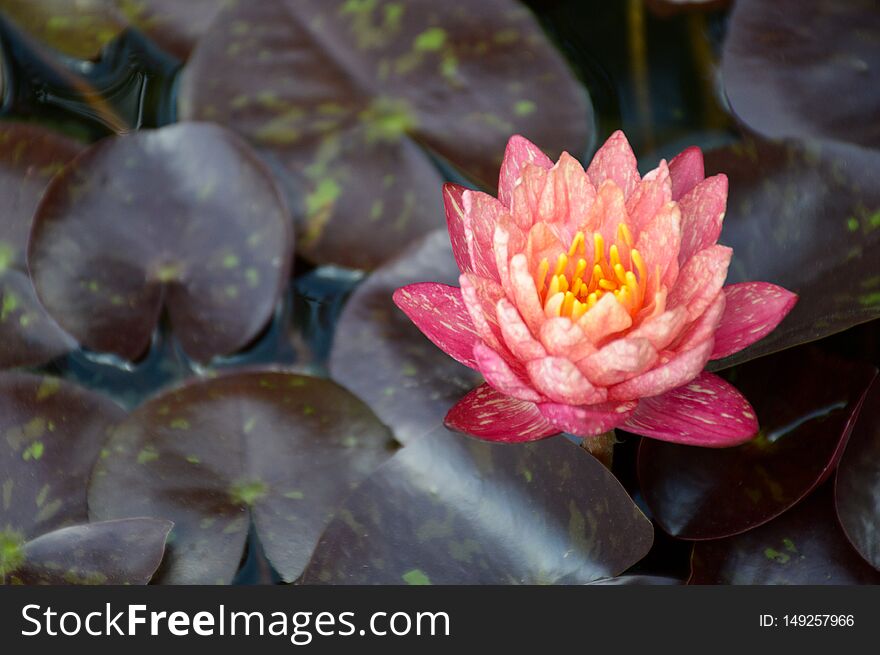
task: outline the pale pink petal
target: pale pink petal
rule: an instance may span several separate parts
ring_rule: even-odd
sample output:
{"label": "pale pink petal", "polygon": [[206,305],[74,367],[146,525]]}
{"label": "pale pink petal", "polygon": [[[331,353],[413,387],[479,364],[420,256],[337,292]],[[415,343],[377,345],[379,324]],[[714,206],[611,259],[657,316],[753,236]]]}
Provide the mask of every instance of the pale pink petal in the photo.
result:
{"label": "pale pink petal", "polygon": [[473,274],[462,274],[459,279],[461,286],[461,295],[475,331],[482,341],[499,352],[506,352],[496,314],[495,308],[498,302],[504,295],[503,289],[495,282]]}
{"label": "pale pink petal", "polygon": [[681,214],[678,205],[672,201],[663,206],[643,228],[636,242],[636,247],[650,272],[659,266],[661,279],[664,284],[670,287],[675,283],[678,275],[678,254],[681,243]]}
{"label": "pale pink petal", "polygon": [[473,347],[480,341],[464,303],[460,289],[448,285],[430,282],[409,285],[398,289],[393,294],[394,302],[432,342],[449,355],[466,366],[476,369],[476,363],[473,357]]}
{"label": "pale pink petal", "polygon": [[723,288],[727,301],[724,313],[715,335],[715,345],[710,359],[719,359],[735,353],[759,340],[771,332],[793,308],[797,301],[797,295],[781,287],[766,282],[747,282],[727,286]]}
{"label": "pale pink petal", "polygon": [[485,384],[471,391],[451,409],[445,418],[445,425],[451,429],[488,441],[513,443],[533,441],[557,434],[561,431],[554,426],[543,416],[534,403],[517,400],[499,393]]}
{"label": "pale pink petal", "polygon": [[494,235],[496,226],[500,220],[507,212],[506,208],[495,198],[482,192],[467,190],[463,195],[465,222],[465,232],[468,249],[473,270],[476,274],[494,281],[500,281],[493,248]]}
{"label": "pale pink petal", "polygon": [[520,135],[514,135],[508,140],[499,176],[498,191],[498,198],[507,208],[512,206],[513,190],[521,176],[521,171],[524,164],[528,162],[549,170],[553,166],[553,162],[535,145]]}
{"label": "pale pink petal", "polygon": [[562,306],[564,302],[565,294],[561,292],[555,294],[546,300],[544,308],[545,319],[550,319],[560,317]]}
{"label": "pale pink petal", "polygon": [[672,310],[664,311],[658,315],[647,318],[635,329],[628,333],[628,338],[643,338],[648,340],[655,349],[659,351],[664,349],[678,337],[688,320],[687,308],[680,307]]}
{"label": "pale pink petal", "polygon": [[525,163],[522,168],[520,181],[513,190],[513,195],[510,207],[510,211],[514,221],[522,230],[527,231],[536,221],[538,215],[540,199],[547,182],[548,172],[546,168],[530,163]]}
{"label": "pale pink petal", "polygon": [[596,353],[578,361],[577,366],[590,382],[598,386],[607,386],[620,383],[645,371],[658,361],[658,353],[648,340],[640,338],[625,337],[613,341],[600,349]]}
{"label": "pale pink petal", "polygon": [[472,272],[473,270],[467,242],[463,200],[462,196],[467,189],[457,184],[448,183],[443,186],[443,198],[447,221],[447,226],[454,256],[460,272]]}
{"label": "pale pink petal", "polygon": [[538,222],[529,231],[525,248],[525,252],[532,270],[536,272],[542,259],[547,259],[551,270],[554,269],[559,254],[568,249],[568,245],[564,247],[557,234],[546,223]]}
{"label": "pale pink petal", "polygon": [[519,375],[512,369],[498,353],[484,344],[479,343],[474,346],[474,357],[479,371],[483,376],[488,384],[501,393],[517,399],[533,402],[546,400],[538,393]]}
{"label": "pale pink petal", "polygon": [[643,178],[626,202],[626,209],[628,216],[627,222],[633,235],[637,238],[639,233],[664,206],[672,201],[672,188],[669,170],[664,159],[657,168],[651,171]]}
{"label": "pale pink petal", "polygon": [[596,349],[585,336],[583,330],[568,317],[556,316],[544,322],[540,330],[540,341],[551,355],[565,357],[570,360],[576,361],[593,353]]}
{"label": "pale pink petal", "polygon": [[[615,242],[619,224],[626,221],[626,203],[623,190],[612,180],[606,180],[598,189],[596,199],[586,215],[583,224],[583,231],[588,235],[594,232],[600,232],[605,240],[606,255],[611,244]],[[589,248],[588,252],[592,252],[592,248]]]}
{"label": "pale pink petal", "polygon": [[596,190],[579,162],[565,151],[549,173],[539,204],[539,220],[560,224],[568,228],[569,240],[578,229],[583,217],[596,198]]}
{"label": "pale pink petal", "polygon": [[728,178],[722,174],[706,178],[679,200],[681,215],[681,247],[678,260],[682,265],[694,254],[716,243],[721,233],[726,208],[728,189]]}
{"label": "pale pink petal", "polygon": [[598,344],[610,336],[628,328],[632,325],[632,319],[629,313],[612,293],[603,295],[596,304],[579,319],[578,324],[588,340],[594,344]]}
{"label": "pale pink petal", "polygon": [[511,283],[513,288],[513,298],[523,319],[533,334],[538,334],[541,324],[545,319],[543,308],[537,293],[532,275],[528,268],[526,256],[521,253],[516,255],[511,259],[510,266]]}
{"label": "pale pink petal", "polygon": [[625,423],[624,428],[628,431],[657,439],[683,444],[706,447],[726,447],[738,445],[750,439],[757,433],[758,423],[753,409],[739,391],[720,377],[710,373],[703,373],[690,383],[655,397],[642,399],[633,415]]}
{"label": "pale pink petal", "polygon": [[612,134],[609,138],[597,152],[588,168],[587,172],[595,187],[599,188],[604,181],[613,180],[623,191],[626,198],[632,193],[640,179],[638,171],[636,158],[623,132],[619,130]]}
{"label": "pale pink petal", "polygon": [[511,353],[519,360],[523,362],[544,357],[547,353],[543,346],[533,336],[514,305],[507,298],[503,298],[496,304],[496,314],[504,341]]}
{"label": "pale pink petal", "polygon": [[658,395],[689,382],[701,372],[707,362],[713,346],[713,340],[710,338],[695,348],[676,355],[665,362],[666,355],[661,357],[660,364],[653,369],[649,371],[608,389],[608,400],[629,400]]}
{"label": "pale pink petal", "polygon": [[724,293],[719,291],[715,298],[703,314],[684,329],[678,339],[670,346],[670,350],[677,352],[682,352],[696,347],[704,341],[713,337],[723,316],[726,301]]}
{"label": "pale pink petal", "polygon": [[684,150],[671,160],[669,164],[669,169],[672,181],[672,199],[677,201],[692,189],[705,178],[704,167],[704,161],[702,151],[697,147],[693,146]]}
{"label": "pale pink petal", "polygon": [[724,282],[732,253],[730,248],[716,244],[699,252],[688,260],[682,268],[675,285],[667,296],[667,307],[671,309],[682,305],[688,309],[689,320],[694,320],[700,316],[715,299]]}
{"label": "pale pink petal", "polygon": [[620,425],[630,417],[637,405],[634,401],[620,403],[610,402],[591,405],[579,406],[551,403],[543,403],[538,405],[539,411],[558,429],[577,436],[586,437],[602,434]]}
{"label": "pale pink petal", "polygon": [[525,248],[526,238],[523,232],[513,221],[509,216],[504,216],[496,226],[493,238],[493,249],[500,282],[506,293],[512,296],[512,288],[510,278],[510,260],[513,255],[520,252]]}
{"label": "pale pink petal", "polygon": [[554,402],[577,405],[592,404],[606,401],[606,395],[605,390],[593,386],[580,372],[570,360],[558,357],[548,357],[526,363],[526,368],[533,385],[538,391]]}

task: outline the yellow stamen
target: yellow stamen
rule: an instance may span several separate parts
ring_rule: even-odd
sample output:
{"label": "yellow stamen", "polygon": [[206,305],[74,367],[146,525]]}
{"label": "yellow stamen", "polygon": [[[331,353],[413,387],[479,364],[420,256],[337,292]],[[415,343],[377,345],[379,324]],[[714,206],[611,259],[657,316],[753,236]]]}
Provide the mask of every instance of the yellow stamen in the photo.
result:
{"label": "yellow stamen", "polygon": [[621,284],[626,284],[626,278],[625,271],[622,265],[618,263],[614,265],[613,269],[618,282]]}
{"label": "yellow stamen", "polygon": [[583,231],[578,231],[575,236],[571,244],[568,254],[569,257],[574,257],[578,252],[585,253],[585,239]]}
{"label": "yellow stamen", "polygon": [[587,303],[582,303],[578,300],[574,300],[573,305],[571,312],[571,317],[572,321],[576,321],[580,319],[586,312],[588,308]]}
{"label": "yellow stamen", "polygon": [[612,270],[616,270],[617,267],[621,262],[618,249],[616,245],[612,245],[609,250],[610,260]]}
{"label": "yellow stamen", "polygon": [[552,297],[559,292],[559,276],[554,275],[551,279],[550,285],[546,295],[548,299]]}
{"label": "yellow stamen", "polygon": [[561,315],[564,316],[571,316],[573,307],[575,300],[575,296],[570,292],[566,292],[564,300],[562,304]]}
{"label": "yellow stamen", "polygon": [[594,264],[597,264],[604,260],[605,257],[604,252],[604,241],[602,235],[597,232],[594,235]]}
{"label": "yellow stamen", "polygon": [[560,253],[558,257],[554,275],[558,276],[563,274],[563,273],[567,267],[568,261],[568,257],[564,253]]}
{"label": "yellow stamen", "polygon": [[622,241],[626,244],[628,248],[632,249],[633,243],[632,235],[628,227],[625,223],[620,223],[618,226],[618,240]]}
{"label": "yellow stamen", "polygon": [[631,260],[635,265],[639,275],[639,281],[644,284],[647,274],[645,265],[638,250],[633,249],[630,253]]}
{"label": "yellow stamen", "polygon": [[595,306],[598,300],[598,295],[597,297],[596,293],[592,293],[588,296],[586,304],[587,305],[587,309],[591,309],[594,305]]}
{"label": "yellow stamen", "polygon": [[613,290],[617,288],[617,284],[614,282],[605,278],[604,278],[599,281],[599,288],[606,290]]}
{"label": "yellow stamen", "polygon": [[540,263],[537,277],[535,281],[537,291],[539,296],[542,296],[545,289],[547,275],[549,271],[549,262],[547,258],[544,258]]}

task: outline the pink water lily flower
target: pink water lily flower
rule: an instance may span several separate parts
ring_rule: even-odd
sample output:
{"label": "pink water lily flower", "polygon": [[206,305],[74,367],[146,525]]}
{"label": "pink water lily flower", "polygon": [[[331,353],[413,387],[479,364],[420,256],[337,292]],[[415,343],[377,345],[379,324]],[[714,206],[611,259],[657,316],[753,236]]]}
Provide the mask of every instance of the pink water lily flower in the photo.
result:
{"label": "pink water lily flower", "polygon": [[456,360],[480,372],[487,382],[469,393],[447,414],[446,423],[452,428],[487,440],[515,442],[544,438],[563,431],[586,437],[604,433],[615,427],[662,440],[712,447],[740,444],[757,433],[757,417],[748,402],[729,382],[703,370],[708,361],[731,355],[770,333],[796,303],[796,295],[771,283],[751,282],[724,286],[732,250],[717,243],[726,207],[728,179],[723,174],[705,178],[702,151],[691,147],[641,178],[633,151],[622,132],[617,132],[599,149],[587,170],[565,152],[555,164],[531,142],[517,135],[509,141],[500,173],[498,198],[449,183],[444,189],[449,234],[460,273],[460,288],[428,281],[397,289],[393,299],[428,338]]}

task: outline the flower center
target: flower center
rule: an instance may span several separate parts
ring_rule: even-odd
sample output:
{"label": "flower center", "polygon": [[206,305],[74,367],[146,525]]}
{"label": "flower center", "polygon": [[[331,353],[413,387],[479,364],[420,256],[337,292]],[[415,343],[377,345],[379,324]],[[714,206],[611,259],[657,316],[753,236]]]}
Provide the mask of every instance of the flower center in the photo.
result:
{"label": "flower center", "polygon": [[604,238],[598,231],[593,234],[593,252],[591,262],[586,257],[586,241],[584,233],[580,231],[576,233],[567,252],[560,253],[551,272],[549,259],[545,258],[541,261],[535,279],[535,285],[546,314],[569,317],[575,322],[595,305],[605,293],[612,293],[631,315],[635,316],[643,306],[647,284],[647,270],[639,251],[633,248],[632,235],[626,223],[619,223],[617,233],[616,243],[612,244],[606,253]]}

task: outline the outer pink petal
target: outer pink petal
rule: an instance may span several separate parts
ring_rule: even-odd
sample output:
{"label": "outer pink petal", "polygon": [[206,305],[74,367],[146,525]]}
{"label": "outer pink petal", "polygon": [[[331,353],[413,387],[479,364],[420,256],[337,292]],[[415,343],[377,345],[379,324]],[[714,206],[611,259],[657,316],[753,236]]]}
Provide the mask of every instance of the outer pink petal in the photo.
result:
{"label": "outer pink petal", "polygon": [[621,403],[610,402],[593,405],[579,406],[551,403],[543,403],[538,405],[539,411],[555,426],[561,430],[575,435],[584,437],[593,436],[604,433],[620,425],[630,417],[637,405],[636,401]]}
{"label": "outer pink petal", "polygon": [[679,273],[678,256],[682,237],[680,208],[676,203],[670,202],[660,209],[654,216],[643,228],[636,242],[636,248],[641,255],[649,271],[653,271],[659,265],[662,282],[671,287],[675,282]]}
{"label": "outer pink petal", "polygon": [[514,188],[510,208],[511,214],[515,222],[522,230],[527,231],[536,221],[539,214],[540,199],[548,180],[548,170],[541,166],[527,162],[522,166],[520,181]]}
{"label": "outer pink petal", "polygon": [[496,304],[496,314],[504,341],[510,351],[518,361],[527,361],[544,357],[547,353],[542,344],[534,338],[515,306],[507,298],[503,298]]}
{"label": "outer pink petal", "polygon": [[715,345],[710,359],[719,359],[735,353],[759,340],[771,332],[793,308],[797,301],[797,295],[781,287],[766,282],[745,282],[724,287],[723,291],[727,300],[725,310],[715,334]]}
{"label": "outer pink petal", "polygon": [[539,204],[539,220],[561,224],[567,227],[572,237],[579,227],[584,215],[596,199],[596,190],[579,162],[565,151],[548,174],[547,183],[543,190]]}
{"label": "outer pink petal", "polygon": [[635,237],[667,203],[672,202],[672,188],[669,170],[665,161],[661,161],[658,167],[647,174],[641,181],[626,202],[626,209],[628,216],[627,222]]}
{"label": "outer pink petal", "polygon": [[512,296],[512,288],[510,280],[510,260],[512,256],[525,248],[526,238],[523,232],[513,221],[509,216],[504,216],[496,226],[493,238],[493,249],[500,282],[506,293]]}
{"label": "outer pink petal", "polygon": [[621,304],[614,295],[609,293],[602,296],[596,304],[579,319],[578,324],[588,340],[594,344],[598,344],[610,336],[628,328],[632,325],[632,319],[629,313]]}
{"label": "outer pink petal", "polygon": [[696,377],[702,370],[707,362],[713,346],[713,340],[710,338],[698,346],[675,356],[653,369],[649,371],[608,389],[608,400],[630,400],[659,395],[687,383]]}
{"label": "outer pink petal", "polygon": [[540,330],[540,340],[550,354],[563,357],[575,361],[592,354],[597,350],[594,345],[586,338],[582,329],[569,318],[560,316],[554,316],[543,323]]}
{"label": "outer pink petal", "polygon": [[472,272],[473,270],[466,237],[466,222],[464,211],[463,195],[466,189],[458,184],[446,183],[443,187],[443,199],[446,213],[447,225],[453,252],[456,262],[461,272]]}
{"label": "outer pink petal", "polygon": [[659,351],[664,349],[678,337],[687,322],[688,316],[686,308],[681,307],[666,311],[646,319],[635,329],[628,333],[628,338],[646,338],[655,349]]}
{"label": "outer pink petal", "polygon": [[677,443],[706,447],[726,447],[741,444],[755,435],[758,429],[758,422],[751,406],[738,390],[721,378],[710,373],[704,373],[688,384],[658,396],[641,400],[635,412],[623,426],[626,430],[649,437]]}
{"label": "outer pink petal", "polygon": [[692,189],[705,178],[703,152],[697,147],[693,146],[684,150],[670,161],[669,168],[672,181],[672,199],[677,201]]}
{"label": "outer pink petal", "polygon": [[499,393],[485,383],[470,392],[450,410],[445,419],[445,424],[450,428],[489,441],[515,443],[533,441],[551,436],[561,432],[543,416],[534,403],[517,400]]}
{"label": "outer pink petal", "polygon": [[482,341],[497,351],[506,352],[496,314],[495,308],[498,302],[504,295],[503,289],[495,282],[473,274],[462,274],[459,279],[461,286],[461,296],[475,331]]}
{"label": "outer pink petal", "polygon": [[679,200],[682,220],[681,224],[682,238],[678,261],[682,265],[696,253],[716,243],[721,233],[726,208],[728,189],[728,178],[722,174],[705,179]]}
{"label": "outer pink petal", "polygon": [[699,252],[690,259],[681,270],[676,283],[667,298],[667,307],[671,309],[680,306],[687,307],[690,320],[694,320],[700,316],[715,299],[724,282],[732,253],[730,248],[719,245],[714,245]]}
{"label": "outer pink petal", "polygon": [[522,400],[537,402],[545,399],[539,394],[521,377],[515,372],[499,354],[484,344],[479,343],[474,346],[474,357],[477,363],[478,369],[488,384],[503,394]]}
{"label": "outer pink petal", "polygon": [[645,371],[657,362],[659,355],[647,339],[627,337],[611,342],[592,355],[577,362],[578,369],[596,386],[608,386],[620,383]]}
{"label": "outer pink petal", "polygon": [[393,301],[435,345],[461,363],[472,368],[477,368],[476,362],[473,357],[473,347],[480,341],[464,303],[460,289],[448,285],[430,282],[412,284],[398,289],[393,294]]}
{"label": "outer pink petal", "polygon": [[534,387],[553,402],[576,405],[594,404],[606,401],[606,393],[604,389],[594,387],[581,373],[575,365],[567,359],[558,357],[548,357],[538,360],[533,360],[525,365]]}
{"label": "outer pink petal", "polygon": [[521,170],[526,161],[549,170],[553,166],[553,162],[534,144],[520,135],[514,135],[508,140],[499,176],[498,193],[498,198],[507,208],[512,206],[513,190],[521,176]]}
{"label": "outer pink petal", "polygon": [[606,253],[610,246],[616,239],[618,225],[626,220],[626,204],[624,192],[613,180],[607,180],[598,188],[596,200],[587,213],[583,225],[584,231],[588,234],[592,232],[599,231],[605,239]]}
{"label": "outer pink petal", "polygon": [[605,180],[613,180],[623,191],[627,199],[634,190],[640,179],[638,171],[636,158],[623,132],[618,130],[613,134],[609,138],[597,152],[587,170],[588,175],[597,189]]}
{"label": "outer pink petal", "polygon": [[531,274],[528,268],[528,263],[525,255],[521,253],[516,255],[511,259],[510,266],[511,284],[513,288],[513,297],[517,307],[523,319],[533,334],[539,333],[541,323],[545,320],[544,312]]}
{"label": "outer pink petal", "polygon": [[495,229],[501,218],[508,210],[495,198],[482,192],[467,190],[463,195],[465,222],[465,233],[469,255],[474,273],[497,282],[500,281],[493,249]]}
{"label": "outer pink petal", "polygon": [[720,291],[704,313],[695,321],[688,326],[670,348],[676,352],[682,352],[696,347],[705,341],[713,337],[722,317],[726,301],[724,294]]}

